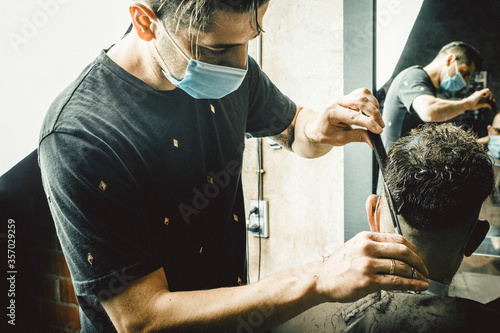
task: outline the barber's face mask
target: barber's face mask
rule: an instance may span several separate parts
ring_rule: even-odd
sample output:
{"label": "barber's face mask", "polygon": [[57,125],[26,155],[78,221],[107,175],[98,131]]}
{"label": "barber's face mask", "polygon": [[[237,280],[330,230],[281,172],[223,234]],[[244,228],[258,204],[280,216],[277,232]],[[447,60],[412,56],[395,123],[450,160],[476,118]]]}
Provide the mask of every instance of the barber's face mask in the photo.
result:
{"label": "barber's face mask", "polygon": [[442,81],[440,85],[443,90],[450,93],[454,93],[457,92],[466,87],[466,83],[464,79],[458,69],[457,61],[455,59],[454,64],[455,62],[456,73],[454,77],[450,77],[448,73],[448,69],[447,67],[447,72],[445,77]]}
{"label": "barber's face mask", "polygon": [[248,65],[246,69],[241,69],[211,64],[200,61],[201,60],[189,59],[173,40],[167,31],[162,22],[157,21],[168,38],[176,48],[188,62],[183,80],[178,80],[164,69],[168,69],[163,59],[160,55],[153,41],[153,44],[157,54],[164,67],[162,71],[166,78],[173,84],[187,93],[194,98],[199,99],[219,99],[229,94],[239,88],[245,77],[247,71]]}
{"label": "barber's face mask", "polygon": [[489,137],[488,150],[493,157],[497,159],[500,159],[500,135],[490,135]]}

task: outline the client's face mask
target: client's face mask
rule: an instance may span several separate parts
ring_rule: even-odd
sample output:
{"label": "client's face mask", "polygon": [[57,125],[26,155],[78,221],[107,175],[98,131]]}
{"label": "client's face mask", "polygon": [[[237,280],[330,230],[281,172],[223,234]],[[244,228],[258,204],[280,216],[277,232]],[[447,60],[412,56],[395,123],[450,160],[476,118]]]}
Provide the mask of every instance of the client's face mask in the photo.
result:
{"label": "client's face mask", "polygon": [[241,69],[211,64],[196,60],[192,58],[188,58],[172,39],[161,21],[157,21],[168,38],[176,48],[188,62],[183,80],[178,80],[168,73],[168,69],[163,59],[160,55],[153,41],[153,44],[157,54],[164,67],[162,71],[166,78],[173,84],[187,93],[194,98],[199,99],[218,99],[223,97],[238,89],[245,77],[247,69]]}
{"label": "client's face mask", "polygon": [[458,69],[457,61],[455,59],[454,64],[455,62],[456,73],[454,77],[450,77],[448,73],[448,69],[447,67],[447,72],[445,77],[442,81],[440,85],[443,90],[450,93],[454,93],[457,92],[466,87],[466,83]]}
{"label": "client's face mask", "polygon": [[490,135],[489,137],[488,150],[493,157],[500,160],[500,135]]}

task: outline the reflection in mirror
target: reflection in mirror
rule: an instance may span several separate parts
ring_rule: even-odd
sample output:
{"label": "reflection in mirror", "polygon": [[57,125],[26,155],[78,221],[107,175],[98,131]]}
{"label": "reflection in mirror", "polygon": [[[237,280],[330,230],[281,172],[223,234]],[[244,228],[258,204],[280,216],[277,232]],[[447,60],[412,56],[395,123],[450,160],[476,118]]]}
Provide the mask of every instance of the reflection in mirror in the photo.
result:
{"label": "reflection in mirror", "polygon": [[[500,43],[498,43],[498,31],[500,31],[500,20],[496,17],[500,11],[500,2],[492,0],[480,0],[472,2],[467,0],[420,0],[416,1],[398,0],[377,0],[377,71],[377,96],[383,113],[386,94],[394,78],[403,70],[414,65],[426,66],[432,61],[442,46],[454,41],[464,41],[478,49],[483,59],[482,71],[476,71],[467,82],[466,88],[456,93],[446,93],[438,89],[437,97],[450,100],[461,99],[480,89],[489,88],[498,101],[500,97]],[[488,137],[487,127],[492,124],[496,109],[483,108],[476,110],[468,110],[448,121],[456,124],[469,126],[481,137]],[[494,218],[488,218],[492,227],[486,239],[476,251],[475,256],[500,257],[500,199],[494,208],[497,212]],[[499,259],[494,267],[490,266],[488,273],[500,275]],[[500,193],[500,167],[496,167],[498,171],[495,189],[496,193]],[[488,198],[491,202],[495,205],[494,198]],[[373,182],[377,181],[375,176]]]}

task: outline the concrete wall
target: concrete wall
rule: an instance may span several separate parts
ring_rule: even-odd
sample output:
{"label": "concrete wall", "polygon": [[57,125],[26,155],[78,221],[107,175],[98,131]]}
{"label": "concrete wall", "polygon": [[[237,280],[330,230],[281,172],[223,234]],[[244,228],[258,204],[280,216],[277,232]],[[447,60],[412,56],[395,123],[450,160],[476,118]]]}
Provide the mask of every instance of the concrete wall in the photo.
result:
{"label": "concrete wall", "polygon": [[[269,201],[270,225],[270,238],[261,240],[261,279],[274,273],[320,258],[322,254],[328,254],[343,243],[343,147],[335,148],[324,157],[314,160],[304,159],[283,149],[274,150],[269,148],[268,141],[263,139],[263,198]],[[263,55],[263,69],[277,86],[297,104],[322,112],[325,105],[334,97],[343,94],[343,2],[339,0],[332,1],[318,0],[299,1],[271,0],[268,12],[264,18]],[[257,199],[257,139],[248,139],[245,150],[243,180],[247,209],[249,199]],[[259,240],[249,235],[250,282],[256,282],[258,273]],[[305,326],[297,324],[308,319],[304,318],[277,328],[272,332],[305,332]]]}

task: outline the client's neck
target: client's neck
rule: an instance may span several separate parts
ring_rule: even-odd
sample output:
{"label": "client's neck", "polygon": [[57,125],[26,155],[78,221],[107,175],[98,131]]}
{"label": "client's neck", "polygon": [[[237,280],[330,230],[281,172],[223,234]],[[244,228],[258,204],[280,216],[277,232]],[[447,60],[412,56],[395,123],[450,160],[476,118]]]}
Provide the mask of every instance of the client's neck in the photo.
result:
{"label": "client's neck", "polygon": [[[464,257],[463,250],[463,237],[461,237],[465,230],[455,228],[453,234],[448,230],[424,230],[415,228],[409,225],[401,215],[399,215],[399,222],[403,236],[416,246],[418,255],[420,256],[429,272],[427,278],[445,284],[450,284]],[[383,232],[394,232],[394,228],[389,214],[383,214],[380,229]]]}
{"label": "client's neck", "polygon": [[435,252],[428,254],[423,251],[419,251],[418,253],[423,260],[429,272],[429,276],[426,278],[445,284],[449,285],[455,274],[463,258],[459,258],[451,256],[446,256]]}
{"label": "client's neck", "polygon": [[449,233],[436,231],[421,231],[402,224],[403,235],[417,247],[418,255],[421,257],[429,272],[429,279],[446,284],[450,284],[464,257],[463,252],[457,239],[451,239]]}

